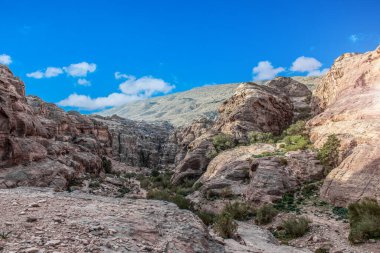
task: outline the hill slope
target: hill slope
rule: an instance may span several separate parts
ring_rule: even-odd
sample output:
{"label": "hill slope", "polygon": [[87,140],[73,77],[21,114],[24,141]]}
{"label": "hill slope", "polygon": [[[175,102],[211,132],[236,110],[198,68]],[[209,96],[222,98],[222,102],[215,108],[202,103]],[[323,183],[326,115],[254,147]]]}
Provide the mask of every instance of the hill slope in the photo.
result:
{"label": "hill slope", "polygon": [[[186,91],[148,99],[142,101],[138,101],[97,113],[98,115],[107,116],[116,115],[133,120],[142,120],[150,122],[155,121],[167,121],[176,126],[183,126],[190,123],[197,118],[204,117],[211,119],[215,119],[217,116],[217,111],[222,102],[226,100],[234,94],[235,90],[239,85],[239,83],[229,84],[213,85],[196,88]],[[296,80],[307,85],[310,89],[314,89],[315,85],[321,79],[318,77],[292,77]],[[262,81],[257,84],[264,84],[264,82]]]}

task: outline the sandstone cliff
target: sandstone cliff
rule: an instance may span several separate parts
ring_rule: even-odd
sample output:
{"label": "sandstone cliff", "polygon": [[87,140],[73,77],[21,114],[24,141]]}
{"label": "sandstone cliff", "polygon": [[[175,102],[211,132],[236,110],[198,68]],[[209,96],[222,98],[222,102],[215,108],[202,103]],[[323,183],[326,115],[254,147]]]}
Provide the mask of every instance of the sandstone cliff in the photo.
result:
{"label": "sandstone cliff", "polygon": [[317,147],[321,146],[329,135],[336,134],[341,141],[341,150],[340,165],[329,174],[321,190],[322,197],[337,205],[344,205],[367,196],[376,198],[380,201],[380,146],[379,142],[380,136],[380,47],[373,51],[361,54],[344,54],[335,61],[331,69],[321,81],[314,94],[314,111],[318,114],[309,123],[311,138]]}
{"label": "sandstone cliff", "polygon": [[[34,96],[25,97],[25,90],[24,83],[16,77],[12,73],[7,67],[0,65],[0,188],[6,188],[20,186],[37,186],[64,189],[72,182],[82,178],[87,174],[100,176],[105,172],[102,163],[102,156],[121,162],[126,165],[139,167],[160,168],[174,164],[177,146],[170,138],[174,128],[167,124],[149,124],[141,122],[135,122],[118,118],[88,117],[75,112],[66,112],[51,103],[47,103]],[[118,163],[119,167],[124,165]]]}

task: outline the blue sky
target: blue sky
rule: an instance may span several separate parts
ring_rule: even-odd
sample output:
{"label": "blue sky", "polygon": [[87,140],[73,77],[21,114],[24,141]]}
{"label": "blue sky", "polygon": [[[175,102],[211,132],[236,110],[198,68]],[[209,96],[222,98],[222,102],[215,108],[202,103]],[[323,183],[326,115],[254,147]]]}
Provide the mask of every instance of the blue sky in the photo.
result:
{"label": "blue sky", "polygon": [[8,64],[14,73],[25,81],[28,94],[38,95],[46,101],[66,105],[65,109],[78,108],[83,112],[98,110],[108,106],[119,105],[128,101],[180,91],[208,84],[237,82],[268,78],[277,75],[318,75],[331,65],[336,57],[345,52],[362,52],[375,49],[380,43],[380,0],[340,1],[228,1],[222,0],[216,1],[143,1],[114,0],[102,1],[71,1],[19,1],[0,0],[2,20],[0,24],[0,62]]}

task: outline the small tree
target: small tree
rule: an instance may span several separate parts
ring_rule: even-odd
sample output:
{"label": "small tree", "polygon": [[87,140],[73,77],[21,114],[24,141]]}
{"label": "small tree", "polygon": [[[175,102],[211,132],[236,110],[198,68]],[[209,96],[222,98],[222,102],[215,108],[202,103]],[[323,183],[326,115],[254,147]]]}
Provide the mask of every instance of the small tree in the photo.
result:
{"label": "small tree", "polygon": [[339,156],[340,141],[336,136],[335,134],[328,136],[328,138],[324,145],[322,147],[318,152],[318,158],[324,166],[325,168],[325,175],[326,175],[334,168],[338,166]]}
{"label": "small tree", "polygon": [[112,164],[111,160],[110,160],[103,156],[102,159],[102,168],[104,169],[105,173],[111,173],[112,171]]}

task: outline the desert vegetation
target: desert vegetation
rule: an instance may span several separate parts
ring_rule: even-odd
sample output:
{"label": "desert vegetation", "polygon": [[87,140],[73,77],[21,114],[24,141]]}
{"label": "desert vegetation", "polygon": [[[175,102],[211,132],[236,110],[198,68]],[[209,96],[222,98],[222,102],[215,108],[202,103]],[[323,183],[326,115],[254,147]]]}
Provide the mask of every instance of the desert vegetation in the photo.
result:
{"label": "desert vegetation", "polygon": [[350,224],[350,228],[349,239],[351,243],[362,243],[370,239],[380,239],[380,205],[375,199],[365,198],[358,202],[350,204],[348,208],[348,215]]}

